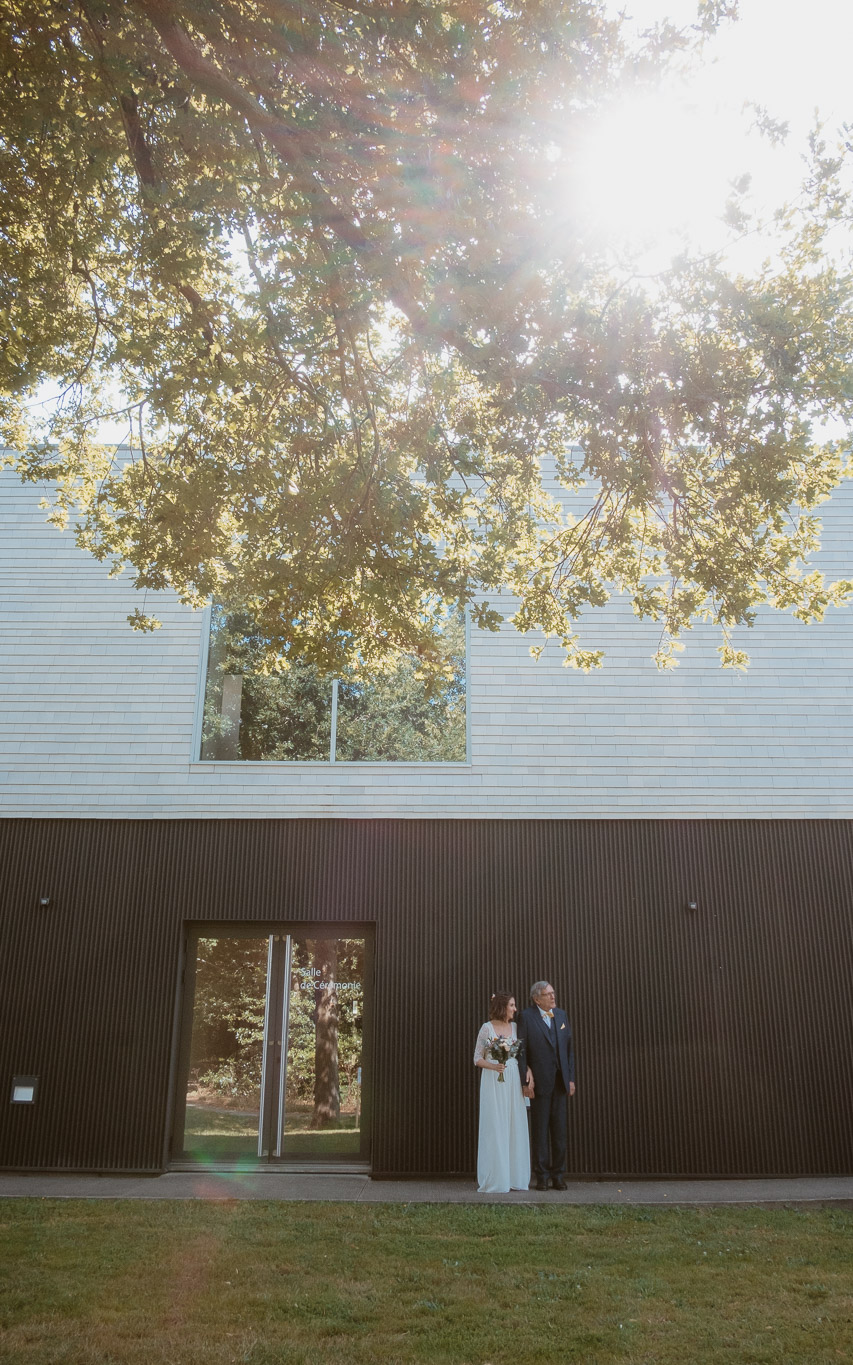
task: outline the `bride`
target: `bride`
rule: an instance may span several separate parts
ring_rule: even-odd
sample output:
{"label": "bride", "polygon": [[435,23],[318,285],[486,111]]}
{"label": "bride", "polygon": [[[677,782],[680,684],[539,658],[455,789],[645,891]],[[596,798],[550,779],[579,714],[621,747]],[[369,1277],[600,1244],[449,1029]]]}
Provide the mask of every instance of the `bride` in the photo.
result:
{"label": "bride", "polygon": [[[507,992],[497,992],[491,997],[489,1019],[478,1032],[473,1064],[481,1069],[480,1108],[477,1172],[479,1193],[504,1193],[512,1189],[527,1190],[530,1182],[530,1155],[526,1107],[522,1093],[516,1027],[513,1021],[516,1011],[515,998]],[[506,1040],[508,1052],[514,1043],[516,1054],[505,1061],[496,1059],[502,1044],[498,1040]]]}

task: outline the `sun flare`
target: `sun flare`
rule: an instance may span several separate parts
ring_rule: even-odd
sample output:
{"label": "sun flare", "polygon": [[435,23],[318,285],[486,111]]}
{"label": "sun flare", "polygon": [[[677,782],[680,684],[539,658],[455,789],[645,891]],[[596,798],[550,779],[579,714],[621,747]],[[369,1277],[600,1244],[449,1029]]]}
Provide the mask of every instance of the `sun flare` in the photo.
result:
{"label": "sun flare", "polygon": [[674,93],[664,92],[618,102],[590,128],[572,152],[572,192],[576,211],[596,234],[609,241],[669,256],[683,245],[705,248],[723,237],[722,219],[733,181],[744,173],[746,132],[718,108],[704,107]]}

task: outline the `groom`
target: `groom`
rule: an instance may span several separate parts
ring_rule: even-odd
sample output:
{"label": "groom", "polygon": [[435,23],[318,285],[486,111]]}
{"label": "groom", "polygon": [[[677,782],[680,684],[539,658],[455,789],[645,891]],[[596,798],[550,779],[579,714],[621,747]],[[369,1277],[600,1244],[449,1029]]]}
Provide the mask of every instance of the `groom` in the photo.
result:
{"label": "groom", "polygon": [[527,1069],[524,1094],[530,1098],[532,1173],[536,1190],[556,1189],[566,1190],[567,1098],[575,1093],[574,1053],[570,1027],[566,1013],[555,1007],[555,991],[546,980],[533,984],[530,994],[533,1004],[521,1013],[519,1035],[524,1044]]}

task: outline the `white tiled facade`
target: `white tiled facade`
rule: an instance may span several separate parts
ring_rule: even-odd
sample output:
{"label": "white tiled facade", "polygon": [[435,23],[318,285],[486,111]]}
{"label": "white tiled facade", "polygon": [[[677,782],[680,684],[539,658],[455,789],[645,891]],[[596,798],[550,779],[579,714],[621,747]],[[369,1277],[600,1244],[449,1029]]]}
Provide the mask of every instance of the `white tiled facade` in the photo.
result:
{"label": "white tiled facade", "polygon": [[[20,484],[8,471],[0,475],[0,813],[7,817],[225,818],[338,817],[485,818],[827,818],[853,815],[851,694],[853,690],[853,609],[831,610],[824,625],[811,627],[769,612],[735,640],[752,653],[747,676],[720,670],[712,630],[693,630],[678,670],[659,674],[651,660],[658,632],[617,601],[592,617],[583,632],[584,643],[608,651],[604,669],[587,676],[564,668],[555,644],[536,663],[529,656],[528,643],[507,626],[498,636],[472,630],[468,658],[469,762],[464,764],[201,763],[196,735],[205,613],[191,611],[165,595],[146,603],[164,622],[151,636],[134,633],[125,619],[142,601],[126,577],[110,581],[105,568],[76,548],[72,535],[47,526],[37,505],[42,490]],[[824,512],[825,536],[820,566],[835,575],[853,576],[853,489],[847,486]]]}

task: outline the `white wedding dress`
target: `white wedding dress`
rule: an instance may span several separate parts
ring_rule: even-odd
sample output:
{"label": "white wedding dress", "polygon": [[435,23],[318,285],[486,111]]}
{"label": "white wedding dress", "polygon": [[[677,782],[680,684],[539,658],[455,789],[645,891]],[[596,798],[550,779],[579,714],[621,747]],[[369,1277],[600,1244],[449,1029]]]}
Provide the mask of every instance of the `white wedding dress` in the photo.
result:
{"label": "white wedding dress", "polygon": [[[503,1083],[499,1081],[499,1072],[489,1069],[481,1069],[479,1133],[477,1170],[478,1191],[482,1193],[504,1193],[512,1189],[525,1190],[529,1188],[531,1167],[526,1104],[522,1094],[517,1059],[507,1061]],[[497,1034],[489,1021],[479,1031],[473,1061],[488,1060],[486,1049]],[[512,1038],[517,1039],[516,1025],[512,1024]]]}

